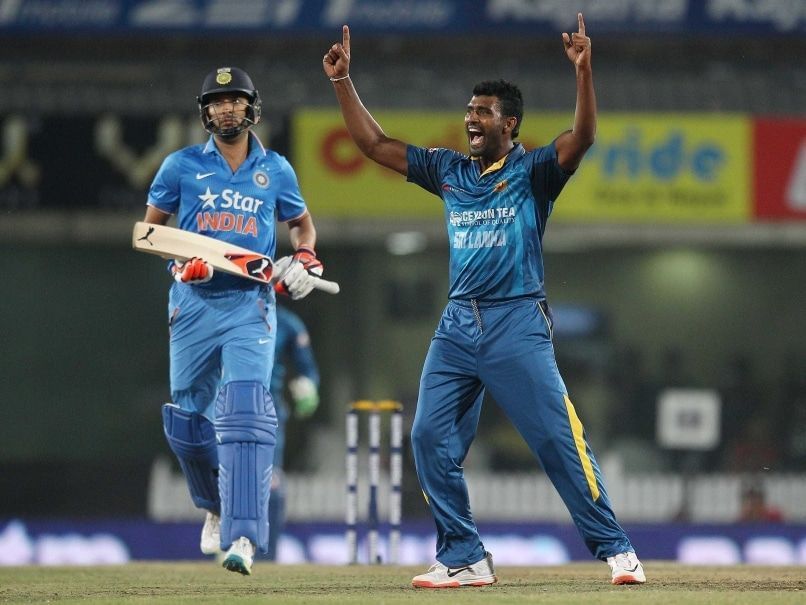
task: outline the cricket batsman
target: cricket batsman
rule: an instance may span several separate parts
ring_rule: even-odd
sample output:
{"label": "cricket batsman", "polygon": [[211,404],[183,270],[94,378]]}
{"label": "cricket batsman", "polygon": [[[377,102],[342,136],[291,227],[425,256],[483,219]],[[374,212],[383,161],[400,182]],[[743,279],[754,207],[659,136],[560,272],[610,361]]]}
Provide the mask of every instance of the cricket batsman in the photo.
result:
{"label": "cricket batsman", "polygon": [[237,67],[224,66],[213,70],[204,78],[197,101],[203,127],[211,134],[206,143],[180,149],[165,158],[148,192],[145,222],[165,225],[173,215],[178,228],[216,238],[273,257],[276,247],[276,221],[286,223],[295,254],[276,260],[273,274],[279,279],[274,287],[218,272],[202,258],[168,264],[174,280],[169,292],[168,321],[170,336],[170,383],[172,402],[162,406],[164,434],[183,471],[194,505],[207,511],[201,537],[201,551],[207,555],[225,551],[223,567],[242,574],[250,575],[256,550],[266,553],[269,541],[268,509],[278,419],[270,391],[276,332],[275,289],[297,301],[310,293],[323,267],[315,252],[316,230],[300,191],[294,170],[284,157],[266,148],[251,130],[261,118],[261,98],[248,73]]}

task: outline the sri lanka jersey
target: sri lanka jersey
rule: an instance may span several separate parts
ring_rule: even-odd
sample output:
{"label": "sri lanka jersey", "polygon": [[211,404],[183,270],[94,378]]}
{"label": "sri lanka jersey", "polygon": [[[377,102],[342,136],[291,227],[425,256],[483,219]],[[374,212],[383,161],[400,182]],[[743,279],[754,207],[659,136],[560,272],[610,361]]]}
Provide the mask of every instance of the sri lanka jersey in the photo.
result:
{"label": "sri lanka jersey", "polygon": [[504,158],[481,174],[478,161],[456,151],[440,148],[426,149],[410,145],[407,150],[408,166],[408,180],[441,197],[444,203],[450,252],[450,275],[449,298],[456,299],[500,300],[529,295],[545,297],[542,251],[542,237],[555,201],[571,174],[559,166],[554,143],[528,152],[518,143]]}
{"label": "sri lanka jersey", "polygon": [[276,308],[277,312],[277,324],[275,348],[275,359],[271,379],[271,392],[276,401],[281,400],[288,368],[287,363],[291,361],[296,375],[301,375],[311,379],[318,387],[319,381],[319,372],[313,353],[309,334],[305,325],[300,317],[279,303]]}

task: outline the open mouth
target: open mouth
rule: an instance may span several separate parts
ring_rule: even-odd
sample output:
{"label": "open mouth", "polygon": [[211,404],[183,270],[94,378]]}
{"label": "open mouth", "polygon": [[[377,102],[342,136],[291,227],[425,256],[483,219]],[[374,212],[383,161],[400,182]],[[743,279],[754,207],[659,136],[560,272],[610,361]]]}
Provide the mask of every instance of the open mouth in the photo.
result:
{"label": "open mouth", "polygon": [[482,145],[484,141],[484,137],[483,133],[479,130],[475,129],[468,129],[469,143],[471,147],[478,147]]}

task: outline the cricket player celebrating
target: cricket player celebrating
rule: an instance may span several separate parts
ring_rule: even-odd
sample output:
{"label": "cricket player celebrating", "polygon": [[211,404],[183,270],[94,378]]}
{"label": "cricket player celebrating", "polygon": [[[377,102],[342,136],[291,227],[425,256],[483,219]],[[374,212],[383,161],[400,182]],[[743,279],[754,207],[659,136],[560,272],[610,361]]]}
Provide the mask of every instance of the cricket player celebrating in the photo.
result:
{"label": "cricket player celebrating", "polygon": [[[169,265],[175,281],[170,290],[168,316],[170,331],[170,385],[173,402],[163,406],[164,433],[185,475],[194,505],[208,511],[201,538],[201,552],[213,555],[225,549],[224,568],[249,575],[256,549],[266,553],[269,539],[268,506],[277,427],[276,411],[270,392],[276,330],[275,291],[257,282],[217,272],[202,258],[192,258],[184,263],[174,262]],[[180,229],[200,233],[273,257],[276,246],[275,220],[287,223],[294,254],[275,261],[274,276],[280,277],[274,288],[296,300],[309,294],[323,268],[314,251],[316,232],[291,166],[284,157],[264,147],[251,129],[261,118],[261,99],[248,74],[238,67],[221,67],[206,75],[197,101],[204,128],[212,135],[205,144],[187,147],[166,157],[149,190],[145,222],[165,224],[173,214]]]}
{"label": "cricket player celebrating", "polygon": [[552,320],[546,300],[542,254],[542,236],[557,197],[595,139],[596,107],[591,66],[591,45],[580,13],[577,33],[562,35],[566,54],[575,67],[577,87],[576,111],[572,130],[561,133],[551,144],[528,152],[516,141],[524,112],[520,89],[504,80],[482,82],[475,87],[463,118],[469,144],[469,155],[446,149],[423,149],[388,137],[362,104],[350,77],[350,28],[343,26],[343,42],[334,44],[323,57],[324,71],[332,81],[347,129],[362,152],[373,161],[398,172],[443,200],[450,248],[450,298],[425,358],[411,439],[418,478],[437,525],[437,562],[425,573],[412,578],[413,586],[431,588],[486,585],[497,582],[491,555],[484,548],[471,513],[462,465],[476,432],[484,392],[487,388],[524,438],[563,499],[585,543],[595,557],[610,563],[613,584],[644,583],[646,577],[626,534],[616,520],[597,465],[556,364],[552,341]]}

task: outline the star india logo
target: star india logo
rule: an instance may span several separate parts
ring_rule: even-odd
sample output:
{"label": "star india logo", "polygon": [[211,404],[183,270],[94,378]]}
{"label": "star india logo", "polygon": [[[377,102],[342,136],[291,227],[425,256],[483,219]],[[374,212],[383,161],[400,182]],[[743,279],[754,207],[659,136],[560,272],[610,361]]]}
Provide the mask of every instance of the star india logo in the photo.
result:
{"label": "star india logo", "polygon": [[216,208],[215,202],[219,195],[219,194],[213,194],[208,186],[205,193],[198,196],[203,202],[202,208],[212,208],[214,211]]}

